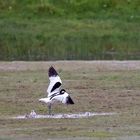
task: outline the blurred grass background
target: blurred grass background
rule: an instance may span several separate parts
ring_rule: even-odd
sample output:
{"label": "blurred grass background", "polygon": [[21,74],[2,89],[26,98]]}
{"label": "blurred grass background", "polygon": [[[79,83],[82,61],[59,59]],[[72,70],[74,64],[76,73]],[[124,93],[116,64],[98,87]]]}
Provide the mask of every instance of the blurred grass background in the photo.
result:
{"label": "blurred grass background", "polygon": [[115,60],[113,59],[122,60],[135,60],[133,59],[140,60],[140,1],[138,0],[58,0],[15,0],[0,0],[0,60],[100,60],[106,59],[109,60]]}

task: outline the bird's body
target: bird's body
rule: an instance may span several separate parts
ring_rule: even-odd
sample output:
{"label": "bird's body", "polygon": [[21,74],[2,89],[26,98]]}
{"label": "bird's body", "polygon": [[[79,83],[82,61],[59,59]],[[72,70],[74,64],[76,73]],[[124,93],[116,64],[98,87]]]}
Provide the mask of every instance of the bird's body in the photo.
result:
{"label": "bird's body", "polygon": [[48,73],[49,78],[50,82],[50,83],[47,90],[48,96],[47,98],[42,98],[38,100],[42,102],[43,102],[47,104],[48,104],[49,108],[49,114],[51,114],[51,105],[56,102],[60,102],[64,104],[74,104],[74,103],[70,96],[64,89],[60,89],[62,84],[62,82],[58,74],[54,68],[52,67],[50,67]]}
{"label": "bird's body", "polygon": [[64,104],[69,104],[73,104],[71,100],[71,103],[70,102],[70,96],[66,93],[62,94],[62,95],[58,93],[54,94],[56,95],[46,98],[42,98],[38,100],[41,101],[47,104],[53,104],[55,102],[60,102]]}

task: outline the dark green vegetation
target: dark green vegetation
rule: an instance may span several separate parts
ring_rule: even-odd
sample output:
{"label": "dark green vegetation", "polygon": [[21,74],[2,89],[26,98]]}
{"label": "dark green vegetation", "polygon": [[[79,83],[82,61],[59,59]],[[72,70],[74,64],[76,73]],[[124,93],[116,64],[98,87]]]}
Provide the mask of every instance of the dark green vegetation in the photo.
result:
{"label": "dark green vegetation", "polygon": [[[140,140],[140,93],[140,62],[115,62],[117,61],[109,62],[83,62],[77,61],[67,62],[15,62],[9,63],[1,62],[0,65],[0,139],[5,140],[27,140],[31,139],[36,140],[43,140],[57,138],[55,139],[69,140],[68,138],[79,140],[89,140],[88,138],[99,140],[114,140],[114,136],[118,140]],[[39,98],[45,96],[45,92],[48,84],[48,80],[47,71],[50,65],[53,65],[58,70],[63,81],[63,85],[71,95],[75,102],[74,106],[55,105],[52,110],[56,113],[74,113],[91,111],[92,112],[115,112],[118,114],[111,116],[97,116],[85,119],[36,119],[18,120],[10,119],[9,117],[27,114],[33,109],[39,114],[47,114],[47,107],[38,101]]]}
{"label": "dark green vegetation", "polygon": [[58,0],[0,0],[0,60],[60,60],[84,59],[88,60],[93,59],[140,59],[140,0]]}

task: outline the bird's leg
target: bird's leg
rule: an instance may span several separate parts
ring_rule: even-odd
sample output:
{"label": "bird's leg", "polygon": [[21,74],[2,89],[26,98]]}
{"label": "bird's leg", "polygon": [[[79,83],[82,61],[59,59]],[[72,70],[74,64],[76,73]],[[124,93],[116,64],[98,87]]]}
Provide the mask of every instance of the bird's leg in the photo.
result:
{"label": "bird's leg", "polygon": [[51,115],[51,104],[48,105],[49,115]]}

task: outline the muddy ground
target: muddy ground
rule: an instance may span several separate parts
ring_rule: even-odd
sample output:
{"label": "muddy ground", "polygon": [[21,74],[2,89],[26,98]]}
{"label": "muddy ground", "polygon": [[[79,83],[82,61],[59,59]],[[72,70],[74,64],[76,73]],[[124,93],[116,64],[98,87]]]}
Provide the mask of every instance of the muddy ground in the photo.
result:
{"label": "muddy ground", "polygon": [[[35,140],[42,139],[57,140],[55,139],[69,140],[73,139],[80,140],[88,140],[92,139],[99,140],[105,139],[106,140],[120,140],[124,139],[129,140],[140,140],[140,67],[140,61],[70,61],[36,62],[13,62],[0,62],[0,140],[15,140],[19,139],[24,140],[34,139]],[[73,106],[65,106],[61,104],[57,104],[53,106],[53,114],[64,113],[95,112],[101,113],[104,112],[115,112],[117,115],[103,116],[94,116],[89,118],[73,119],[64,118],[60,119],[46,118],[48,119],[27,119],[21,120],[9,118],[20,115],[24,115],[28,113],[33,109],[39,114],[47,114],[47,106],[39,102],[38,99],[46,96],[46,91],[48,84],[48,79],[47,70],[52,65],[57,69],[63,82],[63,86],[72,97],[75,103]]]}

